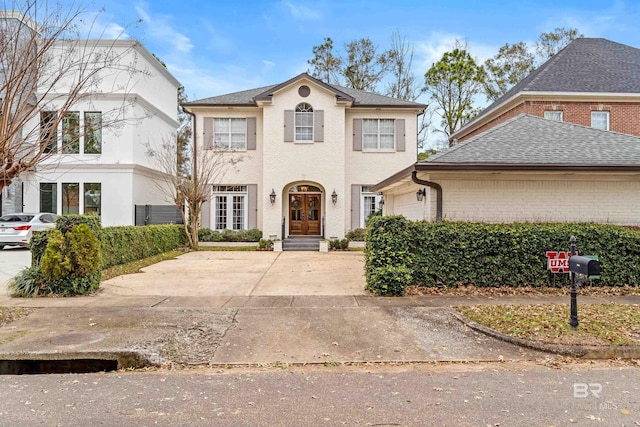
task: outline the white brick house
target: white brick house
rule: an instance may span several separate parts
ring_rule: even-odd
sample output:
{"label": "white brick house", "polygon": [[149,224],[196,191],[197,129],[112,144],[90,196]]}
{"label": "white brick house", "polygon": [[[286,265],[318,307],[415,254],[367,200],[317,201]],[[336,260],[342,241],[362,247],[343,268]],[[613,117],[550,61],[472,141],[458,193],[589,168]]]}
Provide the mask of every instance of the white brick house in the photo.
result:
{"label": "white brick house", "polygon": [[[134,225],[134,205],[165,205],[170,203],[155,183],[162,180],[162,174],[148,156],[146,145],[153,147],[170,138],[174,138],[177,127],[177,92],[180,84],[153,55],[148,52],[139,42],[131,40],[93,40],[84,42],[82,48],[109,52],[118,60],[98,77],[99,86],[76,102],[56,129],[57,149],[65,153],[52,156],[21,177],[23,198],[22,212],[50,212],[58,214],[99,213],[103,226],[122,225]],[[48,115],[56,114],[56,106],[63,102],[65,87],[61,86],[48,95],[48,100],[39,114],[31,122],[31,126],[42,129],[42,123],[48,121]],[[65,42],[61,40],[59,48],[65,50]],[[14,193],[20,192],[14,184]]]}
{"label": "white brick house", "polygon": [[214,229],[238,229],[257,228],[262,229],[264,238],[279,239],[291,236],[323,236],[328,239],[342,238],[346,231],[363,226],[366,216],[379,208],[381,197],[369,187],[415,160],[417,155],[417,118],[424,110],[424,105],[325,83],[304,73],[281,84],[198,100],[184,104],[184,108],[195,116],[195,141],[198,150],[224,150],[226,155],[244,159],[213,186],[211,198],[204,207],[201,220],[202,226]]}

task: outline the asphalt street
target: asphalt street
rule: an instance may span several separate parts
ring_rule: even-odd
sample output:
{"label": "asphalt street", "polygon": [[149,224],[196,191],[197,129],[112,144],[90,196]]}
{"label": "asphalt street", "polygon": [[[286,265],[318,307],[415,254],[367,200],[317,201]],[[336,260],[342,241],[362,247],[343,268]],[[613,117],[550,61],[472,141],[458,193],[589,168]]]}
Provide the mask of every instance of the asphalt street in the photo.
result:
{"label": "asphalt street", "polygon": [[70,425],[135,426],[244,426],[325,426],[348,425],[405,426],[640,426],[640,368],[589,363],[558,369],[527,363],[516,364],[464,364],[290,368],[285,366],[260,369],[198,370],[65,375],[4,376],[0,378],[0,426]]}

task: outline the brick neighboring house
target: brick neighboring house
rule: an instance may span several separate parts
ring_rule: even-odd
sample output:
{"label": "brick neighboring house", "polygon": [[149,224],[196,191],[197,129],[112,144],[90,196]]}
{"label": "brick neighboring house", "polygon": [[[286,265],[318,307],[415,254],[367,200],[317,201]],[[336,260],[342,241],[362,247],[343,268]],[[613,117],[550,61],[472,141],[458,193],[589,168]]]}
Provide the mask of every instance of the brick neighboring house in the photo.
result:
{"label": "brick neighboring house", "polygon": [[498,99],[451,136],[452,140],[463,141],[511,118],[523,113],[617,132],[640,136],[640,49],[599,38],[580,38],[573,41]]}
{"label": "brick neighboring house", "polygon": [[603,39],[577,39],[505,94],[452,136],[458,143],[451,148],[406,168],[373,186],[371,190],[384,192],[386,214],[402,214],[411,219],[433,221],[441,219],[455,221],[504,222],[538,221],[561,222],[585,221],[639,226],[640,219],[640,50]]}
{"label": "brick neighboring house", "polygon": [[381,196],[369,189],[377,182],[415,160],[417,155],[417,116],[424,112],[425,105],[325,83],[304,73],[280,84],[188,102],[182,106],[195,116],[195,143],[199,156],[217,150],[230,159],[241,158],[241,162],[213,184],[211,200],[204,204],[201,225],[213,229],[261,229],[265,239],[285,239],[291,236],[312,236],[332,239],[344,237],[346,231],[364,226],[365,218],[378,209]]}

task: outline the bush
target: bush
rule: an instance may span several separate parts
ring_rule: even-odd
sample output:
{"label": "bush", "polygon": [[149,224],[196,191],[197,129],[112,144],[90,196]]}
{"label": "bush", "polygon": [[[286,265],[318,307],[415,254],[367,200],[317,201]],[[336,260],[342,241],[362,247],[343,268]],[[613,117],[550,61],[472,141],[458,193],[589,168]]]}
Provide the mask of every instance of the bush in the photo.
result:
{"label": "bush", "polygon": [[262,237],[262,231],[256,228],[248,230],[233,230],[225,229],[221,231],[213,230],[206,228],[200,228],[198,231],[198,238],[200,242],[259,242]]}
{"label": "bush", "polygon": [[340,240],[338,239],[332,240],[329,242],[329,246],[331,250],[346,250],[348,249],[349,241],[347,238],[345,238]]}
{"label": "bush", "polygon": [[75,225],[86,224],[93,232],[98,237],[101,229],[101,221],[100,217],[96,214],[84,215],[72,214],[67,215],[62,215],[57,217],[56,222],[56,228],[61,231],[65,234],[70,231]]}
{"label": "bush", "polygon": [[447,286],[474,285],[480,287],[515,286],[569,286],[568,274],[552,273],[546,269],[547,263],[546,250],[569,250],[569,236],[576,236],[578,252],[585,255],[598,255],[602,266],[601,278],[593,281],[593,285],[607,286],[640,285],[640,232],[620,226],[578,223],[526,223],[504,224],[466,223],[435,223],[411,222],[401,217],[383,217],[372,220],[367,232],[365,255],[365,265],[367,281],[372,290],[381,288],[371,284],[370,280],[380,280],[379,268],[406,266],[411,270],[411,284],[423,286]]}
{"label": "bush", "polygon": [[187,241],[183,226],[179,225],[150,225],[148,226],[128,226],[106,227],[102,229],[100,236],[100,246],[102,253],[102,269],[134,261],[162,253],[186,245]]}
{"label": "bush", "polygon": [[388,266],[375,268],[367,274],[367,284],[366,288],[377,295],[394,296],[400,296],[405,294],[407,286],[411,284],[412,278],[412,273],[410,268],[404,265],[396,266]]}
{"label": "bush", "polygon": [[32,266],[39,265],[42,257],[43,256],[51,234],[55,229],[48,229],[41,232],[34,232],[31,238],[28,246],[30,251],[32,255]]}
{"label": "bush", "polygon": [[43,284],[40,266],[36,265],[25,269],[24,269],[15,276],[10,279],[8,283],[8,287],[10,291],[11,296],[16,297],[33,297],[37,296]]}
{"label": "bush", "polygon": [[347,232],[345,237],[350,241],[365,241],[365,236],[366,230],[363,228],[357,228],[348,232]]}
{"label": "bush", "polygon": [[272,240],[268,240],[260,239],[260,240],[258,243],[258,248],[259,250],[268,251],[273,249],[273,242]]}
{"label": "bush", "polygon": [[61,280],[68,276],[72,270],[71,260],[67,253],[67,249],[63,233],[56,228],[50,235],[47,246],[41,260],[41,271],[43,276],[46,281],[54,281]]}
{"label": "bush", "polygon": [[101,278],[101,271],[99,270],[90,275],[81,277],[69,276],[63,279],[47,282],[42,288],[42,292],[64,296],[72,296],[89,294],[98,290]]}

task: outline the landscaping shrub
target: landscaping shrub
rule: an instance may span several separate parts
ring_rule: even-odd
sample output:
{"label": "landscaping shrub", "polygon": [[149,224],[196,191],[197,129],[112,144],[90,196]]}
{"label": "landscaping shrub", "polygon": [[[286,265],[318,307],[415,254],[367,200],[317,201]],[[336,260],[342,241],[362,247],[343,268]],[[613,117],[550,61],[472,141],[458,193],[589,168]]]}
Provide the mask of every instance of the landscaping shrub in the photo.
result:
{"label": "landscaping shrub", "polygon": [[365,241],[365,236],[366,230],[363,228],[357,228],[348,232],[347,232],[345,237],[350,241]]}
{"label": "landscaping shrub", "polygon": [[273,250],[273,241],[271,240],[260,239],[260,240],[258,243],[258,250],[269,251],[269,250]]}
{"label": "landscaping shrub", "polygon": [[15,276],[10,279],[8,283],[8,287],[10,291],[11,296],[16,297],[33,297],[37,296],[43,283],[40,268],[37,264],[36,266],[29,267],[22,270]]}
{"label": "landscaping shrub", "polygon": [[134,261],[172,250],[185,245],[187,241],[182,225],[150,225],[148,226],[128,226],[106,227],[102,229],[100,236],[100,245],[102,253],[102,269]]}
{"label": "landscaping shrub", "polygon": [[256,228],[248,230],[232,230],[226,229],[219,231],[206,228],[200,228],[198,231],[198,238],[200,242],[259,242],[262,237],[262,231]]}
{"label": "landscaping shrub", "polygon": [[346,238],[343,239],[337,239],[329,241],[329,246],[331,250],[348,250],[349,240]]}
{"label": "landscaping shrub", "polygon": [[70,231],[75,225],[86,224],[93,232],[98,237],[101,229],[101,218],[96,214],[81,215],[77,214],[60,215],[56,219],[56,229],[60,230],[64,234]]}
{"label": "landscaping shrub", "polygon": [[466,223],[434,223],[412,222],[400,217],[383,217],[372,220],[367,232],[365,252],[367,285],[373,290],[381,287],[371,285],[382,276],[378,268],[406,266],[411,270],[411,284],[423,286],[446,286],[473,285],[481,287],[512,286],[569,286],[568,274],[552,273],[546,270],[547,260],[545,252],[551,250],[568,251],[570,235],[576,236],[578,252],[584,255],[598,255],[602,266],[601,279],[593,280],[593,285],[609,286],[640,285],[640,232],[619,226],[581,223],[526,223],[504,224]]}
{"label": "landscaping shrub", "polygon": [[404,265],[395,266],[390,265],[381,267],[373,269],[367,276],[367,284],[366,288],[377,295],[400,296],[405,294],[407,286],[411,285],[412,276],[412,272],[410,268]]}
{"label": "landscaping shrub", "polygon": [[48,229],[41,232],[34,232],[31,238],[28,246],[32,256],[32,267],[40,264],[41,259],[44,254],[46,247],[48,243],[49,237],[54,231],[54,229]]}

